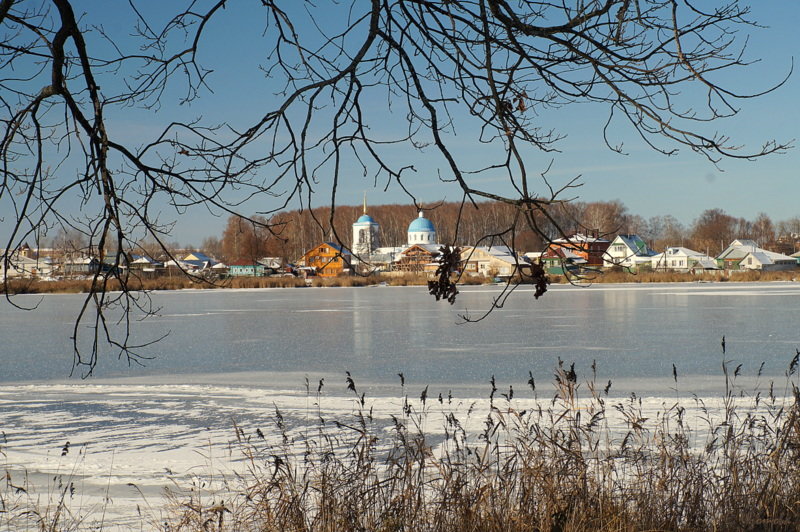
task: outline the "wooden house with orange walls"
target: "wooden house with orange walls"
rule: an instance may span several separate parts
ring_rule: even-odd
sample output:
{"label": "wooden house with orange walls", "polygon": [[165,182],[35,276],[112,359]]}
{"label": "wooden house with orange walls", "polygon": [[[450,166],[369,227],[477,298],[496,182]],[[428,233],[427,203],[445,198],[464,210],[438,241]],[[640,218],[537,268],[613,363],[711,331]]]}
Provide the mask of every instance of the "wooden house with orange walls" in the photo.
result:
{"label": "wooden house with orange walls", "polygon": [[339,245],[332,242],[323,242],[305,253],[298,262],[302,265],[314,268],[317,274],[322,277],[332,277],[350,274],[351,270],[352,257],[350,253]]}
{"label": "wooden house with orange walls", "polygon": [[596,232],[590,235],[580,233],[576,233],[566,238],[561,238],[553,240],[545,251],[545,256],[557,255],[561,253],[565,253],[571,256],[573,255],[586,261],[586,266],[603,266],[604,256],[610,244],[610,241],[598,236]]}

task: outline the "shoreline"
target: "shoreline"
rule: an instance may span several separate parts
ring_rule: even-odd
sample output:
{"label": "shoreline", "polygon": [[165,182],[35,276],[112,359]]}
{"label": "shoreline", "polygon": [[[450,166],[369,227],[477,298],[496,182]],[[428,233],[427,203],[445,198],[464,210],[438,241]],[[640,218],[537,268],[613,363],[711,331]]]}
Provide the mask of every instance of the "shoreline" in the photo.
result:
{"label": "shoreline", "polygon": [[[228,290],[237,289],[355,287],[396,286],[426,286],[430,276],[423,274],[381,275],[367,276],[345,276],[326,278],[319,277],[311,278],[311,285],[305,279],[290,277],[240,277],[221,280],[210,280],[189,276],[146,279],[131,277],[128,281],[129,291]],[[765,272],[754,270],[733,270],[697,275],[690,273],[666,272],[650,272],[630,273],[615,271],[599,272],[589,277],[569,281],[562,275],[549,275],[550,285],[635,284],[711,283],[774,282],[800,282],[799,270],[769,271]],[[9,295],[71,293],[88,293],[92,285],[92,280],[69,280],[47,281],[32,279],[16,279],[0,283],[3,292]],[[496,283],[492,278],[462,276],[457,286],[503,286],[505,282]],[[110,292],[121,290],[119,280],[111,279],[105,289]],[[522,284],[530,284],[523,280]]]}

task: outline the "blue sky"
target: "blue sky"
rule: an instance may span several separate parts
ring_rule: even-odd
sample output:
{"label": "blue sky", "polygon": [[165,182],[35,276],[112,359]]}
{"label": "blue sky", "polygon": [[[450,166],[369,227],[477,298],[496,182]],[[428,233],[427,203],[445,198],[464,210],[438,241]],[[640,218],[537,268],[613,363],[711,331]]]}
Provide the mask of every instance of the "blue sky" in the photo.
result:
{"label": "blue sky", "polygon": [[[718,168],[699,155],[683,149],[678,156],[666,157],[644,146],[631,131],[614,130],[614,141],[623,142],[627,156],[610,152],[600,137],[606,113],[587,104],[542,114],[543,125],[556,128],[567,136],[548,176],[556,186],[580,174],[583,185],[571,195],[581,201],[620,200],[634,213],[645,217],[672,214],[687,225],[707,208],[721,208],[731,215],[752,219],[760,212],[766,212],[776,221],[800,215],[800,153],[797,148],[755,161],[723,160]],[[201,48],[200,59],[215,68],[208,80],[213,92],[206,91],[193,104],[180,106],[170,103],[182,95],[177,86],[163,96],[163,106],[156,112],[123,110],[111,112],[110,131],[135,145],[162,128],[166,120],[201,117],[212,122],[246,123],[256,114],[264,113],[275,104],[274,85],[266,81],[258,66],[261,51],[251,46],[263,30],[263,15],[257,10],[236,9],[242,4],[234,4],[210,30],[208,45]],[[796,21],[800,19],[800,2],[753,1],[752,16],[767,28],[751,31],[747,57],[760,61],[728,80],[738,92],[758,92],[781,80],[792,66],[793,54],[800,50]],[[789,141],[800,137],[800,72],[796,72],[783,87],[759,99],[737,102],[743,110],[737,117],[719,122],[714,128],[730,136],[734,142],[756,150],[765,140]],[[446,172],[440,161],[405,147],[392,149],[389,156],[397,161],[413,163],[418,170],[403,181],[422,202],[459,201],[460,193],[452,183],[441,183],[436,176],[439,171]],[[171,239],[183,245],[199,245],[204,237],[221,235],[227,217],[200,207],[179,215],[165,211],[165,217],[176,219]],[[373,186],[372,177],[364,177],[354,166],[337,193],[339,204],[358,204],[367,189],[370,204],[406,203],[410,200],[396,184]],[[83,20],[100,20],[108,31],[125,32],[132,21],[126,3],[91,3],[91,12]],[[483,154],[466,133],[454,144],[457,155],[478,165]],[[545,169],[554,156],[530,151],[525,153],[531,172]],[[280,199],[261,197],[246,204],[245,211],[268,211],[280,205]],[[508,193],[504,176],[481,175],[481,185]],[[313,199],[315,206],[329,203],[329,181],[322,180]],[[322,3],[328,17],[339,17],[346,8]],[[163,14],[171,5],[167,2],[157,7],[156,15]],[[386,112],[380,102],[375,102],[374,114]],[[400,126],[395,115],[385,126]],[[89,9],[88,4],[77,2],[76,10]],[[0,238],[8,228],[0,226]]]}

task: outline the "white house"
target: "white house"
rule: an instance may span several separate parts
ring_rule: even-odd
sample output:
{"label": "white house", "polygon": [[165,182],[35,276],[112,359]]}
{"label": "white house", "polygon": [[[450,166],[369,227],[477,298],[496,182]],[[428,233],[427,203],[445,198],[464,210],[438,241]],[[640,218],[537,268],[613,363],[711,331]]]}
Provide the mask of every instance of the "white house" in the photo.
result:
{"label": "white house", "polygon": [[16,253],[10,256],[7,265],[4,261],[0,260],[0,282],[7,278],[20,278],[45,277],[51,275],[53,270],[52,264],[49,259],[36,259]]}
{"label": "white house", "polygon": [[128,267],[132,269],[136,269],[147,272],[155,272],[156,268],[163,266],[163,264],[149,257],[141,255],[132,255],[131,259],[128,263]]}
{"label": "white house", "polygon": [[518,259],[513,250],[506,246],[481,246],[479,247],[467,247],[462,249],[461,256],[464,271],[469,273],[487,275],[497,275],[501,277],[509,277],[515,273],[518,263],[528,263],[524,256]]}
{"label": "white house", "polygon": [[610,243],[603,256],[603,267],[619,266],[631,269],[637,269],[642,266],[650,266],[652,257],[656,255],[638,235],[630,234],[619,235]]}
{"label": "white house", "polygon": [[737,269],[741,260],[750,252],[758,251],[759,249],[755,242],[755,241],[747,239],[736,239],[716,258],[717,262],[725,269]]}
{"label": "white house", "polygon": [[749,269],[766,271],[789,270],[797,267],[797,262],[795,258],[785,255],[761,249],[755,251],[751,251],[746,254],[739,263],[739,269]]}
{"label": "white house", "polygon": [[671,247],[666,249],[663,253],[658,254],[651,257],[651,266],[653,270],[662,271],[666,271],[693,272],[719,269],[714,258],[702,253],[683,247]]}
{"label": "white house", "polygon": [[758,247],[754,241],[750,240],[737,239],[732,242],[716,259],[719,264],[723,265],[725,269],[751,269],[768,271],[773,270],[785,270],[797,267],[797,261],[793,258],[789,256],[765,250]]}

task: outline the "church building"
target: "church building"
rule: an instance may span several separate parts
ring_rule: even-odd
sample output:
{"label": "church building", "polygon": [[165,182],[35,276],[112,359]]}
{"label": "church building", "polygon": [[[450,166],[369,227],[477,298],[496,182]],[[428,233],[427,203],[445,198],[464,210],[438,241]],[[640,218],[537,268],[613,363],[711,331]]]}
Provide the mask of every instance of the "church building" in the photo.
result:
{"label": "church building", "polygon": [[411,221],[408,227],[406,245],[399,247],[380,247],[380,224],[367,214],[366,196],[365,194],[363,213],[352,226],[352,247],[354,263],[358,270],[364,273],[371,271],[409,271],[413,272],[436,271],[436,258],[439,254],[439,247],[436,229],[431,221],[420,211],[417,218]]}
{"label": "church building", "polygon": [[419,211],[418,217],[411,222],[408,228],[408,240],[407,245],[410,246],[417,244],[438,245],[438,242],[435,227],[431,221],[424,217],[423,212]]}
{"label": "church building", "polygon": [[438,266],[437,258],[440,253],[436,231],[432,222],[425,217],[420,210],[418,217],[409,224],[407,234],[408,238],[407,247],[401,254],[395,265],[395,270],[412,272],[435,271]]}
{"label": "church building", "polygon": [[365,260],[371,255],[380,247],[379,236],[380,226],[372,217],[367,214],[366,194],[364,200],[363,213],[352,226],[353,233],[352,246],[352,250],[354,254],[365,259]]}

